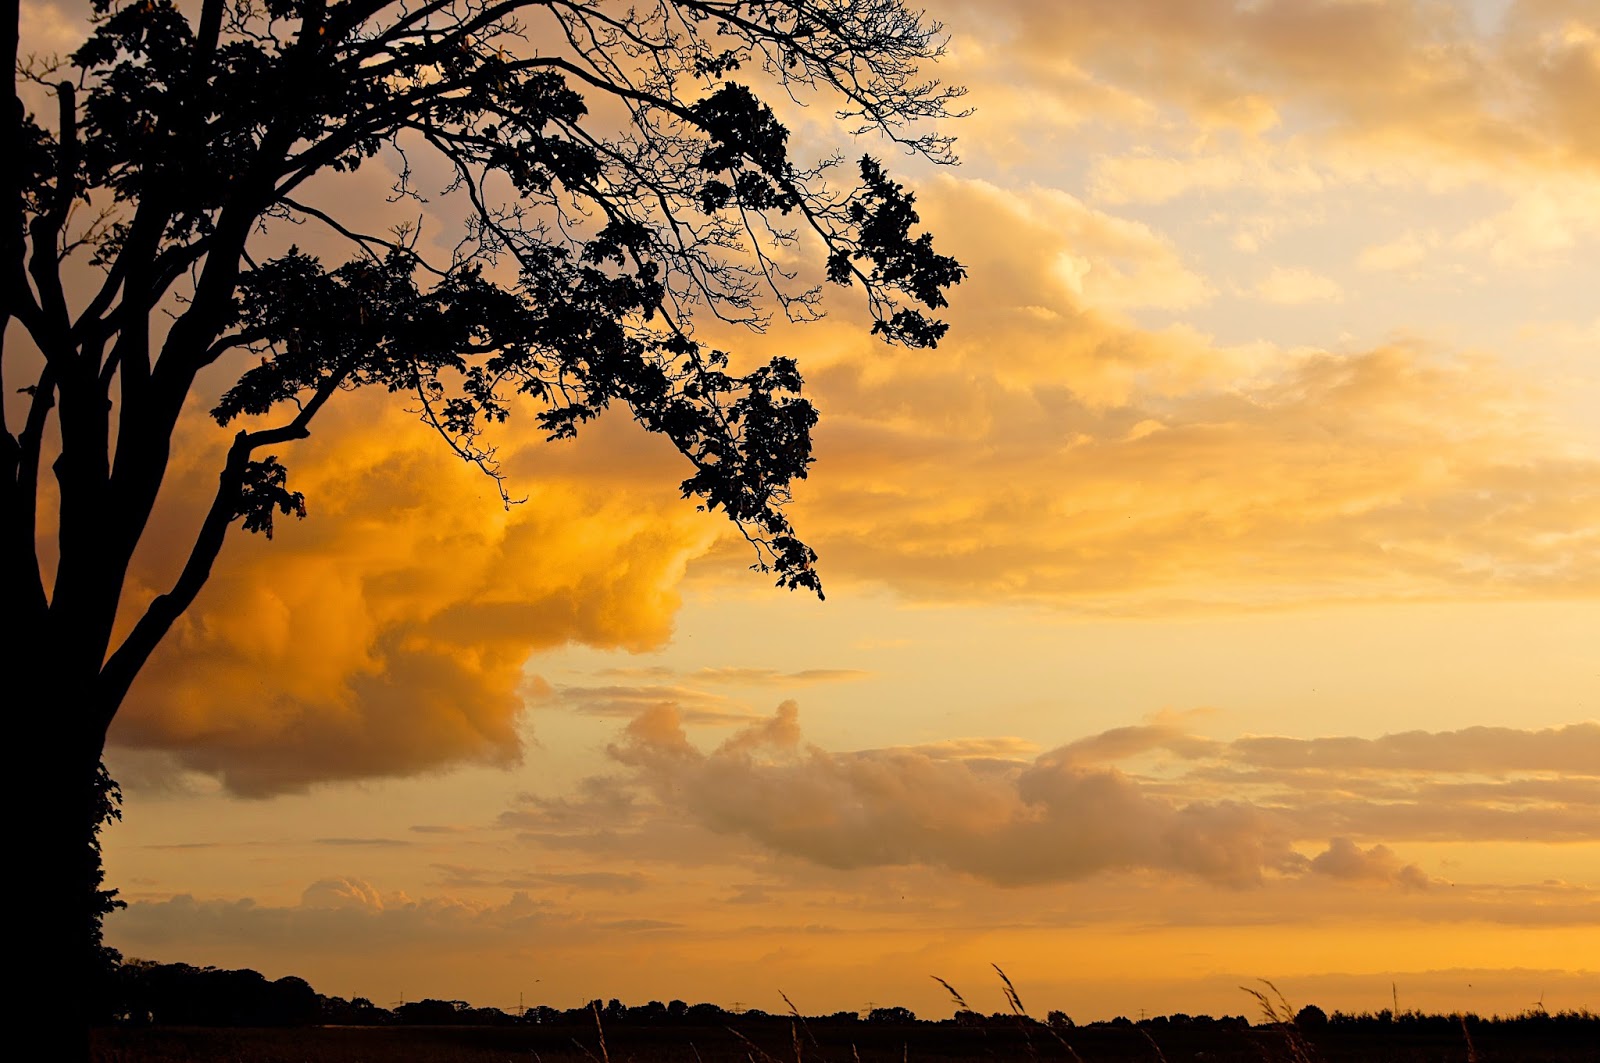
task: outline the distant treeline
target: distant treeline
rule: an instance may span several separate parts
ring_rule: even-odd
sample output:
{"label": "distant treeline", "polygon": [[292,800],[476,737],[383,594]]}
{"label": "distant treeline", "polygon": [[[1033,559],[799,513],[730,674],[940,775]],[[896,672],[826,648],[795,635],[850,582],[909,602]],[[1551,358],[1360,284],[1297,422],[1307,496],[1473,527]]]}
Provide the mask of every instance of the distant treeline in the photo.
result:
{"label": "distant treeline", "polygon": [[[718,1027],[736,1024],[791,1021],[795,1016],[752,1009],[731,1012],[715,1004],[653,1001],[630,1008],[615,998],[565,1010],[539,1005],[513,1012],[454,1000],[424,999],[384,1008],[361,996],[350,999],[319,994],[303,979],[291,976],[270,980],[257,972],[135,960],[122,964],[112,975],[100,1010],[106,1023],[139,1025],[270,1027],[318,1026],[473,1026],[572,1025],[593,1029],[597,1018],[603,1026],[659,1026]],[[1301,1008],[1290,1023],[1256,1024],[1296,1027],[1309,1033],[1321,1028],[1400,1028],[1416,1032],[1527,1028],[1579,1030],[1600,1028],[1600,1015],[1587,1010],[1547,1012],[1541,1006],[1515,1016],[1432,1015],[1419,1012],[1327,1013],[1314,1005]],[[862,1023],[878,1026],[966,1026],[1078,1028],[1064,1011],[1050,1011],[1044,1021],[1013,1013],[984,1014],[962,1009],[949,1018],[923,1021],[905,1007],[874,1007],[864,1014],[851,1010],[802,1018],[804,1022],[831,1025]],[[1087,1028],[1136,1027],[1150,1031],[1180,1029],[1250,1029],[1247,1017],[1178,1014],[1134,1019],[1123,1017],[1083,1025]]]}

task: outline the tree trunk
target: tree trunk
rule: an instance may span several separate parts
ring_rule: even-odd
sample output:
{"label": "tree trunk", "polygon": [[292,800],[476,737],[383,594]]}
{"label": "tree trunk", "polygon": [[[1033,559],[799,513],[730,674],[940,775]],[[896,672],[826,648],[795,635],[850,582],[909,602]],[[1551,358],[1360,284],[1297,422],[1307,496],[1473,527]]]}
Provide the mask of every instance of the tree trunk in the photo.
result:
{"label": "tree trunk", "polygon": [[72,693],[86,693],[87,683],[68,683],[50,690],[51,667],[36,658],[8,671],[8,681],[19,680],[24,690],[13,690],[21,739],[14,748],[23,762],[12,769],[10,807],[18,812],[20,866],[13,871],[13,888],[19,892],[12,910],[20,932],[13,936],[13,948],[20,953],[16,969],[29,981],[27,1022],[51,1048],[40,1056],[63,1060],[89,1059],[89,1027],[106,987],[98,931],[100,868],[97,833],[101,817],[99,766],[103,738],[83,726],[88,707]]}

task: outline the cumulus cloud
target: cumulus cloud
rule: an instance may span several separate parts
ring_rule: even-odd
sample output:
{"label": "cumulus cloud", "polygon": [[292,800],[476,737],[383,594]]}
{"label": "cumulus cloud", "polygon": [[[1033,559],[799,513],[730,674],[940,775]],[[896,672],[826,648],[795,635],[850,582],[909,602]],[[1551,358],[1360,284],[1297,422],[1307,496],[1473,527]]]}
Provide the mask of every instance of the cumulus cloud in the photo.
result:
{"label": "cumulus cloud", "polygon": [[1332,838],[1328,848],[1311,859],[1308,866],[1312,872],[1347,881],[1373,881],[1383,883],[1399,883],[1411,888],[1426,888],[1429,884],[1428,876],[1414,864],[1401,865],[1392,850],[1381,844],[1363,849],[1347,837]]}
{"label": "cumulus cloud", "polygon": [[1600,790],[1600,725],[1587,722],[1541,731],[1486,728],[1357,739],[1208,739],[1186,733],[1174,718],[1100,733],[1040,754],[1011,739],[967,741],[837,753],[805,741],[796,704],[786,701],[773,715],[734,734],[708,752],[689,740],[678,711],[662,705],[642,712],[608,751],[623,773],[592,778],[581,801],[526,799],[500,821],[531,841],[694,863],[736,858],[739,843],[755,842],[768,853],[826,868],[917,867],[940,869],[1003,885],[1075,881],[1116,872],[1152,872],[1234,887],[1306,876],[1423,890],[1431,877],[1391,845],[1427,841],[1600,841],[1591,813]]}
{"label": "cumulus cloud", "polygon": [[1005,883],[1074,879],[1112,868],[1146,867],[1185,872],[1232,885],[1258,881],[1264,869],[1289,862],[1287,840],[1272,813],[1227,801],[1175,803],[1146,794],[1135,781],[1112,769],[1083,769],[1066,758],[1042,757],[1016,771],[999,770],[994,761],[936,756],[915,748],[835,754],[802,743],[796,705],[786,702],[771,719],[738,733],[707,755],[688,743],[675,713],[664,707],[641,714],[611,751],[660,801],[671,802],[713,831],[743,835],[777,850],[840,869],[925,862]]}
{"label": "cumulus cloud", "polygon": [[[650,486],[642,482],[660,461],[626,469],[633,441],[613,441],[612,458],[559,454],[555,445],[529,447],[552,452],[538,475],[522,479],[529,501],[505,511],[491,485],[459,463],[385,396],[350,395],[303,448],[283,455],[294,487],[307,493],[310,517],[282,527],[272,541],[241,535],[230,543],[211,582],[139,679],[112,735],[120,745],[171,750],[183,766],[217,774],[233,792],[265,795],[328,779],[413,773],[453,762],[514,763],[521,749],[516,721],[524,706],[523,665],[531,651],[572,642],[637,649],[658,645],[669,635],[683,566],[717,531],[676,497],[670,472]],[[179,470],[132,583],[136,603],[158,592],[179,561],[193,506],[215,474],[203,443]],[[582,465],[615,459],[615,476],[594,483]],[[518,452],[510,463],[520,467],[534,459]],[[185,432],[197,438],[206,429],[194,423]]]}
{"label": "cumulus cloud", "polygon": [[300,903],[301,907],[311,909],[353,909],[365,911],[381,911],[385,908],[384,900],[376,889],[363,880],[341,877],[319,880],[311,884],[303,891]]}

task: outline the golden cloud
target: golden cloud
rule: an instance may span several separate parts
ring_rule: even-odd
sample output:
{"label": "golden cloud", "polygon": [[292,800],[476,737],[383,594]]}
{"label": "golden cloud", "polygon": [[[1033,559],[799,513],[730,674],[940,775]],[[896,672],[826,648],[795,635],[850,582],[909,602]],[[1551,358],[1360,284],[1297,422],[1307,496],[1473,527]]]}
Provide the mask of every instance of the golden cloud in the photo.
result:
{"label": "golden cloud", "polygon": [[[930,228],[972,271],[953,308],[951,337],[935,352],[888,351],[866,339],[860,314],[731,341],[741,349],[800,348],[824,419],[817,437],[819,463],[794,514],[834,587],[880,584],[906,596],[944,600],[1027,601],[1116,613],[1290,606],[1322,601],[1553,597],[1595,594],[1600,581],[1600,458],[1548,427],[1543,404],[1498,367],[1408,339],[1353,352],[1220,343],[1191,326],[1139,327],[1129,313],[1198,307],[1214,286],[1163,233],[1051,188],[944,178],[923,187],[919,206]],[[492,489],[381,397],[354,395],[284,459],[313,512],[269,543],[243,537],[230,545],[211,585],[142,677],[112,736],[121,745],[167,750],[240,793],[267,794],[330,779],[413,773],[456,762],[514,763],[528,655],[570,642],[638,650],[668,639],[684,566],[709,551],[712,571],[748,580],[746,547],[676,496],[676,457],[614,417],[575,446],[547,446],[514,434],[501,441],[513,490],[529,501],[502,513]],[[1098,0],[1066,7],[1012,0],[974,15],[947,12],[959,63],[1048,87],[1055,75],[1108,87],[1095,105],[1158,113],[1172,99],[1258,131],[1279,101],[1311,99],[1363,136],[1446,136],[1550,161],[1593,159],[1581,104],[1556,98],[1583,84],[1595,51],[1572,4],[1522,4],[1487,44],[1458,21],[1425,18],[1418,4],[1239,5],[1219,0]],[[160,591],[180,564],[196,509],[212,487],[221,435],[197,417],[183,431],[204,445],[182,457],[128,593],[134,607]],[[675,684],[621,683],[608,700],[586,691],[588,710],[619,714],[662,701],[695,708]],[[1485,93],[1502,76],[1524,87],[1532,120],[1507,133]],[[1192,178],[1167,160],[1149,160],[1122,175],[1131,199]],[[1322,277],[1286,273],[1265,293],[1283,303],[1334,294]],[[1473,239],[1515,253],[1505,233],[1538,234],[1508,214]],[[1316,172],[1292,167],[1269,175],[1288,194],[1315,186]],[[1252,178],[1238,161],[1199,178],[1217,187]],[[382,194],[343,193],[383,229]],[[1411,249],[1374,252],[1373,267],[1403,267]],[[359,189],[382,191],[386,176],[376,165],[357,175]]]}
{"label": "golden cloud", "polygon": [[[597,458],[530,441],[528,449],[547,451],[540,476],[512,481],[527,491],[526,503],[502,508],[492,483],[462,464],[386,396],[349,395],[307,443],[283,455],[294,487],[306,492],[311,515],[303,522],[284,522],[273,541],[241,535],[230,544],[210,584],[140,677],[112,735],[120,745],[171,750],[186,767],[217,774],[234,792],[265,795],[328,779],[411,773],[462,760],[506,764],[519,758],[524,664],[531,651],[573,643],[635,649],[658,645],[669,636],[683,565],[716,534],[710,522],[681,501],[664,475],[651,488],[639,481],[660,462],[624,441],[603,460],[611,475],[592,476]],[[134,581],[130,597],[147,599],[180,562],[187,527],[214,474],[203,446],[186,451]],[[507,462],[517,470],[539,460],[518,451]]]}
{"label": "golden cloud", "polygon": [[[1538,423],[1540,406],[1490,362],[1449,356],[1412,341],[1351,353],[1216,344],[1192,329],[1141,330],[1116,310],[1182,274],[1170,248],[1145,230],[1128,229],[1046,189],[1007,192],[985,182],[945,179],[929,187],[923,213],[974,270],[952,314],[956,329],[936,352],[905,352],[874,346],[851,316],[742,343],[758,349],[816,339],[811,384],[823,413],[816,470],[795,513],[833,585],[881,583],[902,594],[944,600],[1031,601],[1120,613],[1291,605],[1316,601],[1573,596],[1600,589],[1600,462]],[[514,434],[501,442],[513,489],[529,500],[504,512],[491,486],[381,396],[351,395],[308,442],[282,455],[312,511],[269,542],[243,536],[230,545],[212,584],[142,677],[112,737],[123,745],[174,751],[185,766],[220,775],[234,792],[266,794],[329,779],[412,773],[455,762],[514,763],[528,655],[568,642],[639,650],[668,638],[684,566],[711,549],[702,571],[748,581],[746,547],[676,496],[677,456],[621,418],[606,418],[576,445],[549,445]],[[211,485],[221,434],[198,418],[185,425],[181,461],[129,592],[134,604],[155,594],[181,563],[189,522]],[[632,714],[643,704],[691,701],[672,683],[619,684],[610,700],[582,692],[591,711]],[[1109,308],[1092,304],[1097,274],[1113,278]],[[1075,273],[1040,266],[1074,254],[1087,265]],[[995,236],[1006,232],[1029,238],[1027,257]],[[698,705],[728,722],[742,705]],[[791,675],[786,684],[836,677]],[[727,676],[751,684],[779,677]]]}
{"label": "golden cloud", "polygon": [[[980,101],[990,83],[1004,87],[1026,80],[1038,94],[1088,104],[1079,122],[1101,113],[1121,125],[1142,120],[1157,128],[1179,107],[1190,129],[1233,129],[1250,138],[1271,130],[1289,114],[1322,137],[1460,160],[1593,170],[1600,161],[1600,52],[1587,0],[1517,0],[1497,25],[1480,26],[1469,3],[1439,4],[1428,0],[1238,3],[1233,0],[1086,0],[1068,5],[1031,0],[1007,0],[979,5],[949,0],[934,6],[956,34],[955,61],[960,75],[975,84]],[[1013,108],[1014,121],[1050,120],[1048,108]]]}
{"label": "golden cloud", "polygon": [[[1593,594],[1600,581],[1600,460],[1546,415],[1544,398],[1487,357],[1458,355],[1412,338],[1353,352],[1220,344],[1190,328],[1144,329],[1090,302],[1068,277],[1042,267],[1077,247],[1069,236],[1035,226],[1037,192],[1003,192],[983,183],[945,179],[930,188],[922,212],[973,270],[953,309],[951,337],[935,352],[876,351],[833,324],[823,336],[835,346],[809,377],[822,412],[816,475],[805,485],[796,520],[821,553],[825,579],[883,584],[903,594],[953,600],[1044,601],[1092,610],[1134,612],[1289,605],[1323,601],[1551,597]],[[1026,234],[1031,250],[1018,256],[996,234]],[[1135,262],[1122,275],[1160,283]],[[1102,263],[1080,247],[1092,278]]]}

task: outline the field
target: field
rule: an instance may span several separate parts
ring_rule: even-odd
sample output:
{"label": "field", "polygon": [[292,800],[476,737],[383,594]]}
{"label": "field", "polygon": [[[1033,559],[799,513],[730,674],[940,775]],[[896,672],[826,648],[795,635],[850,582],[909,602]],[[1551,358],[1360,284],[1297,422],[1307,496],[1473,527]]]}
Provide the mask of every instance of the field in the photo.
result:
{"label": "field", "polygon": [[321,1027],[290,1029],[243,1029],[180,1027],[114,1028],[97,1031],[94,1059],[99,1063],[500,1063],[880,1063],[1024,1060],[1051,1063],[1059,1060],[1248,1063],[1600,1063],[1600,1022],[1484,1025],[1465,1035],[1462,1029],[1359,1026],[1304,1032],[1277,1026],[1256,1027],[1099,1025],[1052,1031],[1039,1025],[966,1027],[943,1024],[798,1024],[771,1019],[723,1026],[617,1026],[600,1033],[594,1025],[560,1023],[498,1027]]}

